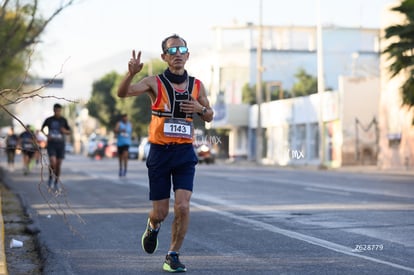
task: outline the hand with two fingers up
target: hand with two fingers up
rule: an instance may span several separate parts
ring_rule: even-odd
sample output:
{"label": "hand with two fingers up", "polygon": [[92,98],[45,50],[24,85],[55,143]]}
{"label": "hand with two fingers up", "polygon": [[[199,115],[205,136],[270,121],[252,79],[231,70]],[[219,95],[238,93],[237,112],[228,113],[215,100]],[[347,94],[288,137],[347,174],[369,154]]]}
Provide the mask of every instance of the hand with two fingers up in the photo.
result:
{"label": "hand with two fingers up", "polygon": [[138,54],[137,56],[134,49],[132,52],[132,57],[129,62],[128,65],[128,70],[131,75],[134,75],[138,73],[142,70],[144,64],[142,63],[141,62],[141,51],[138,52]]}

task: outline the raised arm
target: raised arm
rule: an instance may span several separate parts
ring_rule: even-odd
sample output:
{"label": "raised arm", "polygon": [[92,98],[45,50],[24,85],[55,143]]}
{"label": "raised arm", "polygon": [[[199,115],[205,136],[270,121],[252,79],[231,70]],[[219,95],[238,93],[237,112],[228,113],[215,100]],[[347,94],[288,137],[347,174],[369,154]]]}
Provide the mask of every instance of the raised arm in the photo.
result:
{"label": "raised arm", "polygon": [[119,97],[126,97],[140,95],[147,92],[151,91],[150,81],[150,77],[145,78],[138,82],[139,83],[131,84],[131,82],[135,75],[141,71],[143,67],[143,63],[141,63],[141,52],[139,51],[137,56],[134,49],[132,52],[132,57],[128,64],[128,73],[122,81],[118,89],[118,93],[117,93]]}

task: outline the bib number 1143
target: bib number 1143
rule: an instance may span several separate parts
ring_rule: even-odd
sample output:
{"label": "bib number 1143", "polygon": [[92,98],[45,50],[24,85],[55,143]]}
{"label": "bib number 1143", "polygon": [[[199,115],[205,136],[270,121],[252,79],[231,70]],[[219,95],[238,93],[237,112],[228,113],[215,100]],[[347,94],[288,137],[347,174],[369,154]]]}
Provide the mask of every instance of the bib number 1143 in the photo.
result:
{"label": "bib number 1143", "polygon": [[164,123],[164,132],[165,136],[185,138],[192,139],[192,128],[193,124],[190,122],[185,120],[177,119],[166,119]]}

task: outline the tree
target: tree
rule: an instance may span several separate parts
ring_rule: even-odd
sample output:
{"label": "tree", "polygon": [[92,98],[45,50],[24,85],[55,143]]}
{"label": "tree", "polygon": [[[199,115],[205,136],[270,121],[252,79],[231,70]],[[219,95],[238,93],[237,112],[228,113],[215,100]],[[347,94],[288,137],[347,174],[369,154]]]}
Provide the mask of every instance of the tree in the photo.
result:
{"label": "tree", "polygon": [[[274,86],[272,82],[266,83],[265,81],[262,85],[262,97],[264,103],[266,100],[266,93],[269,92],[271,101],[280,99],[284,99],[292,97],[303,96],[309,95],[317,92],[317,78],[309,74],[301,67],[295,75],[294,75],[297,80],[294,84],[289,92],[286,90],[282,90],[279,85]],[[256,86],[249,86],[249,84],[245,84],[242,89],[242,102],[249,104],[256,104]],[[270,91],[266,91],[267,88]],[[282,95],[279,93],[283,93]]]}
{"label": "tree", "polygon": [[302,68],[301,67],[295,75],[295,77],[298,81],[292,86],[291,93],[293,97],[300,96],[304,96],[312,94],[317,92],[317,78],[309,74]]}
{"label": "tree", "polygon": [[116,103],[117,99],[112,93],[113,88],[119,76],[116,72],[112,72],[107,74],[100,79],[94,82],[92,86],[92,94],[90,99],[87,104],[87,107],[91,116],[97,118],[102,125],[107,128],[114,128],[119,117],[121,113],[116,107]]}
{"label": "tree", "polygon": [[74,0],[64,1],[60,1],[60,5],[49,17],[45,18],[39,14],[39,0],[23,1],[23,5],[20,0],[4,0],[0,8],[0,91],[7,87],[12,87],[21,84],[26,76],[26,63],[32,52],[29,48],[40,41],[40,37],[46,27],[57,15],[74,2]]}
{"label": "tree", "polygon": [[[287,91],[283,91],[279,89],[275,89],[274,86],[272,86],[268,87],[268,83],[264,82],[262,84],[262,102],[265,102],[267,97],[267,92],[271,93],[270,94],[270,101],[287,98],[289,97],[289,95]],[[255,104],[256,104],[256,85],[250,86],[247,82],[242,88],[242,102],[250,105]],[[282,96],[280,93],[283,92]],[[269,88],[269,91],[266,90]]]}
{"label": "tree", "polygon": [[[392,62],[389,68],[392,78],[402,73],[406,76],[406,81],[401,85],[402,103],[410,108],[414,106],[414,0],[403,0],[400,5],[393,8],[391,10],[402,14],[406,19],[400,24],[390,26],[385,29],[385,39],[392,39],[397,42],[391,43],[383,52],[384,54],[388,54],[388,60],[391,60]],[[414,125],[414,118],[413,123]]]}
{"label": "tree", "polygon": [[59,6],[46,19],[39,15],[38,0],[26,0],[23,5],[20,0],[3,0],[0,9],[0,106],[3,111],[0,114],[0,126],[11,125],[13,120],[17,118],[13,116],[14,105],[28,98],[39,95],[41,88],[35,88],[27,92],[22,92],[25,80],[30,77],[27,72],[30,65],[30,58],[33,53],[32,46],[40,41],[40,37],[46,27],[57,15],[74,2],[74,0],[66,1],[61,1]]}
{"label": "tree", "polygon": [[0,127],[3,127],[12,125],[12,117],[10,117],[7,113],[3,112],[0,112]]}
{"label": "tree", "polygon": [[255,91],[254,87],[252,87],[248,84],[250,83],[246,83],[242,88],[242,102],[246,104],[252,105],[256,103],[256,98]]}

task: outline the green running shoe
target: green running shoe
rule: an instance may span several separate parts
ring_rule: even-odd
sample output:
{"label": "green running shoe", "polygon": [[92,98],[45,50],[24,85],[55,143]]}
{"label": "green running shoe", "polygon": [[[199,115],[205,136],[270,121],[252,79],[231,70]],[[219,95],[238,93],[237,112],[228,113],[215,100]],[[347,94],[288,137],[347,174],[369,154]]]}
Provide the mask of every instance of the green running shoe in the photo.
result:
{"label": "green running shoe", "polygon": [[163,270],[168,272],[175,273],[182,272],[186,272],[187,270],[184,264],[181,263],[179,259],[179,253],[173,253],[167,255],[165,261],[163,265]]}

